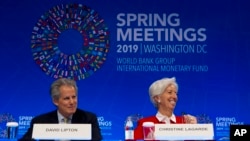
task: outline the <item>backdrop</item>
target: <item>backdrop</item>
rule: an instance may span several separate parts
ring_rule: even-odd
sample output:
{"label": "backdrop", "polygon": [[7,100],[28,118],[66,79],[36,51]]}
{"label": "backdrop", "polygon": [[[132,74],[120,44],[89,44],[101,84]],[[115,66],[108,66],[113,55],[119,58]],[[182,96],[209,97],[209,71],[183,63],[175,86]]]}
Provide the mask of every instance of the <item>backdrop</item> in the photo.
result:
{"label": "backdrop", "polygon": [[209,1],[191,0],[187,1],[177,0],[156,0],[152,1],[114,0],[91,1],[81,0],[22,0],[0,1],[0,13],[1,17],[0,28],[0,58],[1,74],[0,91],[1,95],[0,110],[0,132],[1,138],[6,138],[6,121],[15,121],[19,122],[19,136],[22,136],[29,126],[30,120],[35,116],[55,109],[49,94],[49,86],[57,77],[68,77],[73,78],[77,81],[79,89],[79,107],[97,114],[99,123],[105,140],[124,140],[124,122],[127,116],[134,114],[140,114],[144,116],[155,115],[156,111],[149,99],[148,88],[153,81],[166,77],[175,77],[179,85],[178,102],[174,114],[179,115],[183,112],[199,116],[199,122],[213,122],[217,140],[227,139],[229,135],[229,124],[250,124],[249,110],[250,90],[249,73],[250,59],[249,54],[250,24],[249,5],[247,0],[233,0]]}

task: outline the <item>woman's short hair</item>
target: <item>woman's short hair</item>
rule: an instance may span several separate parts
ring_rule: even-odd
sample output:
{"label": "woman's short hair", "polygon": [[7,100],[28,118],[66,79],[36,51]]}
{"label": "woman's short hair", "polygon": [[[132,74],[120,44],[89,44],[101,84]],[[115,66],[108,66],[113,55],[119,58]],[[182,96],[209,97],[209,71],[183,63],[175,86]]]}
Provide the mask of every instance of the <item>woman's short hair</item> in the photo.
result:
{"label": "woman's short hair", "polygon": [[175,77],[171,77],[173,78],[163,78],[155,81],[150,85],[149,89],[149,93],[150,99],[154,106],[157,107],[157,104],[155,100],[154,99],[155,96],[160,95],[162,94],[169,85],[174,85],[176,88],[178,93],[178,85],[176,81]]}
{"label": "woman's short hair", "polygon": [[76,96],[78,93],[78,88],[75,81],[73,79],[65,78],[60,78],[58,79],[51,84],[50,90],[50,94],[53,100],[54,99],[59,99],[60,95],[60,90],[59,92],[60,87],[65,85],[68,86],[73,86],[76,91]]}

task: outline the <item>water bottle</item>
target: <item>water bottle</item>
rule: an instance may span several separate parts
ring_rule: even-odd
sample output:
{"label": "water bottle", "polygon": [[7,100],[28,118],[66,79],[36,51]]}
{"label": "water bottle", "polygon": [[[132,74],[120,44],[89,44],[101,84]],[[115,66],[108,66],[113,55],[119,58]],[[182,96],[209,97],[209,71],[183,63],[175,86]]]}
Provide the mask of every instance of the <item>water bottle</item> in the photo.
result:
{"label": "water bottle", "polygon": [[139,114],[131,114],[133,115],[129,115],[126,119],[125,124],[124,128],[125,126],[125,140],[134,140],[134,130],[137,126],[137,123],[139,119],[143,118],[143,116]]}
{"label": "water bottle", "polygon": [[128,116],[125,122],[125,140],[133,140],[134,138],[134,125],[132,119],[133,118],[129,116],[129,118]]}

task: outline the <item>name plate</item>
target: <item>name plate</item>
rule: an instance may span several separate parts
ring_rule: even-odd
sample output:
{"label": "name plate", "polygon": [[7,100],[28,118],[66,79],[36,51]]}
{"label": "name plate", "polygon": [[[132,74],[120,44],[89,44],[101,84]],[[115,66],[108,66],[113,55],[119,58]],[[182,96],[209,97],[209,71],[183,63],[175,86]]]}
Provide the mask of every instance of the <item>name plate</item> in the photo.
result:
{"label": "name plate", "polygon": [[214,139],[214,135],[213,124],[155,124],[155,139],[158,140],[212,140]]}
{"label": "name plate", "polygon": [[91,124],[34,124],[33,128],[32,139],[40,140],[44,139],[49,140],[49,139],[54,140],[63,140],[61,139],[68,140],[91,140],[92,136],[91,128]]}

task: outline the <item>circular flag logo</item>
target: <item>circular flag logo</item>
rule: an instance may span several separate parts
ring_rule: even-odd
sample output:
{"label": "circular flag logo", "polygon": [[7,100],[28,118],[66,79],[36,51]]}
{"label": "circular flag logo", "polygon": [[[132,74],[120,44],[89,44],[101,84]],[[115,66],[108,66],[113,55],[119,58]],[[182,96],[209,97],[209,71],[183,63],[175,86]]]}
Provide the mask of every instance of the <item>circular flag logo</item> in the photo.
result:
{"label": "circular flag logo", "polygon": [[58,78],[62,77],[71,78],[75,80],[79,80],[84,79],[90,76],[101,67],[106,60],[107,55],[109,51],[110,44],[108,28],[105,24],[104,21],[96,11],[84,5],[80,4],[62,4],[53,7],[43,14],[33,28],[31,40],[31,46],[33,58],[38,66],[48,75],[54,78]]}

